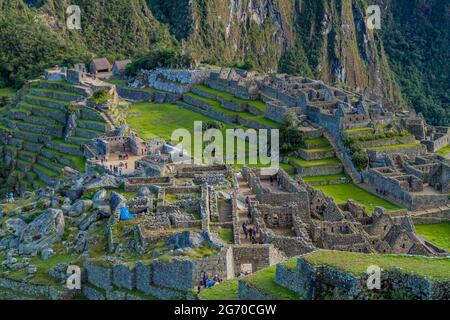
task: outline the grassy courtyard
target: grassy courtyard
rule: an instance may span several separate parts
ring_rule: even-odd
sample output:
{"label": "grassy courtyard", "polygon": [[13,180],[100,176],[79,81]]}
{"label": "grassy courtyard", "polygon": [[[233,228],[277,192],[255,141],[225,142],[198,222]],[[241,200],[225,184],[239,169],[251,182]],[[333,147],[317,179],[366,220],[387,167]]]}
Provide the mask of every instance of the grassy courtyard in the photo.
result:
{"label": "grassy courtyard", "polygon": [[450,258],[434,258],[417,256],[395,255],[367,254],[347,252],[336,251],[321,250],[303,256],[305,260],[315,265],[327,265],[357,275],[365,274],[369,266],[374,265],[380,266],[383,270],[392,270],[396,268],[402,269],[405,272],[422,276],[432,279],[450,279]]}
{"label": "grassy courtyard", "polygon": [[416,225],[416,231],[421,235],[429,242],[449,252],[450,252],[450,223],[441,223],[439,224],[432,224]]}
{"label": "grassy courtyard", "polygon": [[[137,132],[142,139],[149,139],[159,137],[171,142],[171,138],[174,131],[181,128],[188,130],[193,138],[194,130],[194,121],[200,121],[204,122],[213,121],[217,121],[212,118],[208,117],[196,112],[183,108],[173,104],[158,104],[146,102],[132,105],[128,113],[127,122],[131,128]],[[248,158],[248,152],[256,152],[255,146],[248,143],[238,143],[237,137],[235,140],[235,146],[233,154],[247,154],[245,163],[253,167],[267,167],[261,164],[252,156]],[[223,123],[223,130],[238,128],[247,129],[241,126],[231,125]],[[236,164],[235,167],[240,168],[244,164]],[[193,148],[193,140],[191,146]]]}
{"label": "grassy courtyard", "polygon": [[354,200],[358,204],[365,206],[369,213],[373,212],[376,206],[384,207],[388,211],[394,211],[401,210],[402,208],[394,204],[376,196],[368,192],[356,185],[351,183],[346,184],[315,186],[314,188],[321,190],[328,196],[332,198],[339,204],[345,204],[350,199]]}

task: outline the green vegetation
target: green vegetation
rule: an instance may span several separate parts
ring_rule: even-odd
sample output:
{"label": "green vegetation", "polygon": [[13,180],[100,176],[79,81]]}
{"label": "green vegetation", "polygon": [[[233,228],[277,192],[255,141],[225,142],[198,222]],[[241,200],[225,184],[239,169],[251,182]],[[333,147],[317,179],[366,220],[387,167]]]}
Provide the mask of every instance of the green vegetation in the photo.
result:
{"label": "green vegetation", "polygon": [[218,230],[218,234],[221,239],[227,244],[233,244],[234,242],[234,238],[233,229],[231,228],[224,228],[220,227]]}
{"label": "green vegetation", "polygon": [[342,173],[342,174],[333,175],[315,176],[307,177],[303,177],[303,180],[309,183],[314,182],[324,182],[342,179],[347,177],[346,176],[346,175]]}
{"label": "green vegetation", "polygon": [[109,92],[108,88],[103,88],[105,89],[102,89],[95,91],[92,97],[92,98],[89,99],[89,102],[91,102],[97,105],[101,105],[107,102],[113,98],[113,97]]}
{"label": "green vegetation", "polygon": [[416,231],[421,235],[429,242],[449,252],[450,252],[450,223],[441,223],[439,224],[430,224],[416,225]]}
{"label": "green vegetation", "polygon": [[409,144],[405,144],[389,145],[377,147],[367,148],[367,150],[374,150],[378,151],[387,150],[398,149],[414,147],[420,146],[420,143],[411,143]]}
{"label": "green vegetation", "polygon": [[275,280],[276,264],[274,266],[264,269],[246,277],[241,279],[250,285],[256,288],[264,294],[269,296],[273,300],[299,300],[300,298],[297,294],[290,290],[275,283],[274,278]]}
{"label": "green vegetation", "polygon": [[392,270],[398,268],[407,273],[416,274],[428,278],[437,280],[442,279],[450,279],[450,258],[436,258],[415,256],[378,254],[369,254],[346,252],[321,250],[302,256],[306,261],[315,265],[325,265],[358,275],[366,274],[368,266],[375,265],[379,266],[385,270]]}
{"label": "green vegetation", "polygon": [[363,189],[356,185],[351,183],[346,184],[332,185],[317,186],[313,187],[322,191],[328,196],[332,197],[338,204],[345,204],[350,199],[354,200],[357,204],[364,205],[369,213],[373,212],[376,206],[384,207],[388,211],[397,211],[402,209],[402,208],[394,204],[376,196]]}
{"label": "green vegetation", "polygon": [[289,157],[289,161],[294,165],[298,165],[305,168],[315,167],[333,165],[340,165],[341,163],[339,159],[337,158],[329,158],[325,159],[308,161],[304,160],[294,157]]}
{"label": "green vegetation", "polygon": [[436,153],[445,157],[446,156],[450,155],[450,145],[447,146],[442,148],[437,151]]}
{"label": "green vegetation", "polygon": [[150,70],[152,69],[164,67],[171,68],[186,68],[191,65],[192,61],[190,54],[186,54],[181,52],[178,48],[166,48],[160,49],[153,50],[149,53],[141,54],[136,57],[133,62],[126,67],[126,75],[135,75],[142,69]]}
{"label": "green vegetation", "polygon": [[197,85],[193,87],[196,89],[215,96],[222,99],[233,102],[237,104],[244,105],[248,105],[255,108],[264,113],[265,111],[265,103],[259,100],[246,100],[238,98],[233,95],[226,92],[221,91],[213,89],[203,85]]}
{"label": "green vegetation", "polygon": [[208,289],[203,289],[198,296],[200,300],[238,300],[238,279],[233,279],[231,280],[224,281],[218,285]]}

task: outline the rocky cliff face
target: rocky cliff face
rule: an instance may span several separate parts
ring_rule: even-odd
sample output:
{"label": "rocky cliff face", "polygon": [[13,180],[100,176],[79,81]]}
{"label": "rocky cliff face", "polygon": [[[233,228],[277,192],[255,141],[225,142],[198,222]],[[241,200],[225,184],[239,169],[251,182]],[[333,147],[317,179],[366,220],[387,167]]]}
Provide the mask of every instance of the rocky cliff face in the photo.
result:
{"label": "rocky cliff face", "polygon": [[[423,113],[431,123],[444,125],[450,123],[448,64],[443,63],[449,58],[449,0],[309,0],[111,0],[107,1],[77,0],[0,0],[0,22],[5,9],[14,8],[9,18],[18,12],[30,17],[34,14],[59,35],[63,35],[60,42],[71,41],[60,49],[80,57],[79,51],[119,58],[129,57],[152,49],[181,45],[185,51],[191,52],[195,60],[230,66],[251,67],[267,72],[279,71],[322,79],[328,83],[351,88],[367,94],[382,97],[388,102],[398,107],[410,106]],[[83,29],[79,32],[68,31],[65,26],[65,9],[70,3],[81,7]],[[365,22],[365,10],[369,4],[379,4],[382,11],[382,30],[367,30]],[[20,70],[24,59],[19,59],[16,66],[0,69],[0,75],[6,74],[5,79],[14,69]],[[20,20],[15,28],[23,33],[17,41],[28,38]],[[21,9],[25,2],[37,10]],[[47,59],[51,52],[42,59],[48,64],[57,59]],[[37,35],[43,31],[36,26]],[[5,25],[12,25],[7,20]]]}
{"label": "rocky cliff face", "polygon": [[172,9],[172,1],[149,0],[150,7],[160,21],[170,24],[172,33],[185,44],[197,60],[215,63],[254,66],[266,72],[282,71],[292,73],[299,73],[324,80],[329,83],[335,83],[375,95],[386,97],[388,101],[399,102],[399,97],[395,82],[386,57],[382,41],[377,33],[367,29],[365,23],[365,5],[359,0],[236,0],[211,1],[201,0],[184,1],[182,6],[183,18],[179,20],[179,13]]}

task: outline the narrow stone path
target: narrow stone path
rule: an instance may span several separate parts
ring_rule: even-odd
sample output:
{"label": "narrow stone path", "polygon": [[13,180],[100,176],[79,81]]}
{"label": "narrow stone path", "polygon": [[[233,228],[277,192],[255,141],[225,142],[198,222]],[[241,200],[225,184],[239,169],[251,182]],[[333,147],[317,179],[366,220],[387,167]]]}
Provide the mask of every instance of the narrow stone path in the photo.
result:
{"label": "narrow stone path", "polygon": [[[256,195],[252,193],[252,192],[247,182],[240,176],[238,179],[239,186],[237,204],[237,214],[240,237],[241,244],[251,244],[251,241],[249,237],[246,238],[242,228],[243,223],[249,220],[248,215],[248,207],[246,203],[246,198],[249,197],[249,199],[255,199]],[[256,237],[257,241],[260,236],[258,231]],[[253,227],[253,225],[249,223],[249,227]]]}

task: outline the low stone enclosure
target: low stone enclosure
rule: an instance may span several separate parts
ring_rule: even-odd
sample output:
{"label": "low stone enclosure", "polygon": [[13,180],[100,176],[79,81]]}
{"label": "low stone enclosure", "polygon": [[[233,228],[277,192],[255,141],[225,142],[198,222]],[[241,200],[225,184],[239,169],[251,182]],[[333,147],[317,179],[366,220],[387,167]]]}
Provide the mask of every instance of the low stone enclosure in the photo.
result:
{"label": "low stone enclosure", "polygon": [[401,204],[410,210],[415,211],[415,210],[440,207],[448,205],[448,195],[450,192],[450,166],[442,162],[434,161],[428,161],[422,158],[416,158],[415,162],[409,162],[405,160],[401,160],[401,164],[396,167],[394,166],[370,169],[364,173],[364,180],[376,189],[377,193]]}
{"label": "low stone enclosure", "polygon": [[387,296],[396,291],[410,296],[411,299],[424,300],[448,300],[450,296],[450,279],[436,280],[431,280],[424,277],[408,273],[399,269],[381,271],[381,290],[370,291],[367,287],[369,275],[360,276],[325,265],[315,265],[300,257],[293,266],[281,265],[277,265],[276,276],[275,282],[295,292],[304,298],[310,300],[325,299],[331,295],[340,299],[365,299],[374,295]]}
{"label": "low stone enclosure", "polygon": [[[160,260],[156,259],[150,262],[139,262],[132,266],[119,263],[110,263],[91,261],[86,261],[83,270],[83,292],[89,300],[118,300],[152,298],[163,299],[194,299],[193,289],[198,286],[204,272],[226,279],[232,279],[239,273],[243,265],[250,265],[254,272],[281,262],[281,257],[271,245],[259,245],[257,246],[230,246],[222,249],[218,254],[198,259],[194,259],[183,257],[175,257],[169,260]],[[142,297],[143,293],[147,297]]]}
{"label": "low stone enclosure", "polygon": [[250,201],[252,221],[257,227],[264,243],[271,243],[279,250],[289,257],[300,255],[314,250],[318,248],[347,251],[371,253],[402,253],[428,255],[434,255],[445,254],[444,251],[422,240],[416,235],[413,222],[409,216],[392,217],[381,208],[377,208],[371,217],[363,207],[357,205],[351,200],[344,206],[338,206],[331,198],[327,197],[320,191],[314,189],[302,180],[294,181],[282,170],[273,178],[271,184],[268,177],[263,177],[256,171],[244,167],[243,175],[255,195],[255,200]]}

